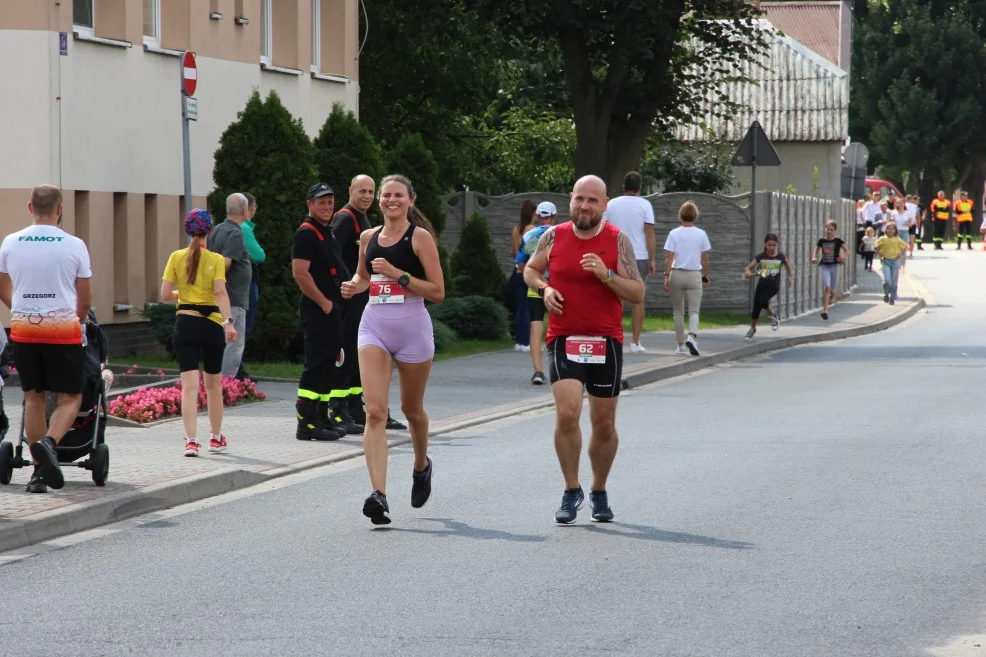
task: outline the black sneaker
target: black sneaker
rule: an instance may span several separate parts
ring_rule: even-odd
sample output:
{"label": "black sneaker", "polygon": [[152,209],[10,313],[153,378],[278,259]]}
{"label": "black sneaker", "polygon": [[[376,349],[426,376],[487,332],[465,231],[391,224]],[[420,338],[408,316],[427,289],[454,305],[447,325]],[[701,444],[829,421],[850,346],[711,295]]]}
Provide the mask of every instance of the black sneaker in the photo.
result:
{"label": "black sneaker", "polygon": [[613,512],[608,503],[608,497],[606,491],[590,491],[590,501],[592,509],[592,520],[598,522],[609,522],[613,520],[614,516]]}
{"label": "black sneaker", "polygon": [[539,371],[534,373],[531,379],[532,385],[541,385],[545,384],[546,380],[544,374]]}
{"label": "black sneaker", "polygon": [[824,320],[828,320],[829,316],[827,312],[823,312],[822,314],[821,312],[821,319]]}
{"label": "black sneaker", "polygon": [[386,430],[393,430],[400,431],[407,430],[408,427],[404,424],[392,418],[388,412],[388,417],[386,425]]}
{"label": "black sneaker", "polygon": [[420,472],[412,468],[412,477],[411,506],[414,508],[422,508],[428,500],[430,496],[432,488],[431,483],[433,472],[433,463],[431,457],[426,457],[428,464],[425,470]]}
{"label": "black sneaker", "polygon": [[585,498],[583,490],[580,488],[568,489],[564,491],[561,505],[555,515],[556,522],[562,524],[570,524],[576,521],[577,511],[582,507]]}
{"label": "black sneaker", "polygon": [[61,489],[64,485],[64,479],[63,474],[58,464],[54,440],[49,437],[45,438],[30,445],[30,451],[33,458],[38,465],[38,473],[42,481],[52,489]]}
{"label": "black sneaker", "polygon": [[26,492],[31,493],[48,493],[48,488],[42,480],[39,473],[38,469],[36,468],[29,481],[26,487]]}
{"label": "black sneaker", "polygon": [[363,512],[364,516],[368,517],[373,525],[381,525],[390,524],[391,520],[389,514],[389,506],[387,502],[386,496],[379,491],[375,491],[364,501]]}

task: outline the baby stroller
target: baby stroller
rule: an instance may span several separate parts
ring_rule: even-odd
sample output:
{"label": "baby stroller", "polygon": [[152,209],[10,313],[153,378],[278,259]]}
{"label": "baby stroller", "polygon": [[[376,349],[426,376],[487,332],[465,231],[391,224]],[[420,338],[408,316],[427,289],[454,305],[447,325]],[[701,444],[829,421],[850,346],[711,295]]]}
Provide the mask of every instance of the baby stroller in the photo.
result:
{"label": "baby stroller", "polygon": [[[101,373],[108,356],[107,344],[103,332],[96,321],[95,314],[90,309],[89,322],[86,328],[87,344],[83,350],[83,374],[84,384],[80,409],[72,426],[56,447],[59,464],[73,463],[92,472],[92,479],[96,486],[105,486],[108,477],[109,465],[109,449],[105,442],[105,427],[108,410],[106,398],[106,387]],[[34,465],[30,458],[23,458],[26,444],[22,406],[22,417],[16,446],[8,441],[0,442],[0,484],[10,484],[12,477],[13,469]],[[8,431],[9,423],[0,409],[0,438]],[[46,412],[49,419],[55,405],[55,395],[49,395]]]}

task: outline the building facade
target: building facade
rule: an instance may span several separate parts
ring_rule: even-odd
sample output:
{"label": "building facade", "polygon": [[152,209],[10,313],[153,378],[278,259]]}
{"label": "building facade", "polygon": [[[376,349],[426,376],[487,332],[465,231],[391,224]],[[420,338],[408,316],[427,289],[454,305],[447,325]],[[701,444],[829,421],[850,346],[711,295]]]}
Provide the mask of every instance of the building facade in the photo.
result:
{"label": "building facade", "polygon": [[221,136],[256,88],[263,95],[274,89],[313,138],[337,101],[358,111],[358,0],[0,0],[0,58],[7,62],[3,100],[0,104],[0,234],[5,235],[31,222],[26,207],[34,184],[56,183],[65,193],[63,227],[87,242],[93,263],[95,308],[102,324],[142,321],[139,311],[157,296],[166,255],[186,242],[181,230],[184,185],[179,54],[186,49],[197,53],[198,120],[190,123],[192,204],[201,208],[213,187],[213,158]]}

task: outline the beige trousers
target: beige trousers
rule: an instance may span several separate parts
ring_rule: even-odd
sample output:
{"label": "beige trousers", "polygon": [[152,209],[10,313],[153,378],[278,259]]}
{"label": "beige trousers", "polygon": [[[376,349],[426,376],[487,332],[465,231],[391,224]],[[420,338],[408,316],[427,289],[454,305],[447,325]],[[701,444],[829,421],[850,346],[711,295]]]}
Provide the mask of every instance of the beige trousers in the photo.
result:
{"label": "beige trousers", "polygon": [[684,323],[684,310],[687,301],[689,316],[689,333],[698,334],[699,315],[703,291],[702,272],[689,270],[672,270],[669,283],[673,312],[673,317],[676,339],[679,345],[683,345],[686,337]]}

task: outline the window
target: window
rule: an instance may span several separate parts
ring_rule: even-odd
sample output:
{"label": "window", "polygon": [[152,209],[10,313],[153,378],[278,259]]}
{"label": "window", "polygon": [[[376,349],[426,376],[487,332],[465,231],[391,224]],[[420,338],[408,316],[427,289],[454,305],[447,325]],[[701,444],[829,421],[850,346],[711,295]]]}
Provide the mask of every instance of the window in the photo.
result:
{"label": "window", "polygon": [[92,36],[94,24],[94,11],[93,6],[94,0],[73,0],[73,26],[77,32]]}
{"label": "window", "polygon": [[317,72],[320,70],[321,58],[320,38],[321,8],[321,0],[312,0],[312,62],[313,70]]}
{"label": "window", "polygon": [[261,0],[261,22],[262,40],[261,61],[266,64],[270,65],[272,61],[273,50],[272,41],[272,0]]}
{"label": "window", "polygon": [[160,45],[161,5],[161,0],[143,0],[143,32],[144,42],[150,45],[156,46]]}

